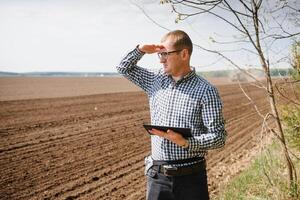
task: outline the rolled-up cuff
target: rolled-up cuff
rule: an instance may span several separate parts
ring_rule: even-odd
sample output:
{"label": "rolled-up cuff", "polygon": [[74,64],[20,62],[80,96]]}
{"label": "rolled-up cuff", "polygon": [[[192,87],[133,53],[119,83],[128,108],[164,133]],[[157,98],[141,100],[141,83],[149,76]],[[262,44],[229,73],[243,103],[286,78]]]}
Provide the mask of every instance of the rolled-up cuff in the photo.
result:
{"label": "rolled-up cuff", "polygon": [[146,53],[144,52],[140,50],[139,51],[139,47],[138,49],[139,45],[137,45],[133,52],[133,54],[139,58],[139,59]]}

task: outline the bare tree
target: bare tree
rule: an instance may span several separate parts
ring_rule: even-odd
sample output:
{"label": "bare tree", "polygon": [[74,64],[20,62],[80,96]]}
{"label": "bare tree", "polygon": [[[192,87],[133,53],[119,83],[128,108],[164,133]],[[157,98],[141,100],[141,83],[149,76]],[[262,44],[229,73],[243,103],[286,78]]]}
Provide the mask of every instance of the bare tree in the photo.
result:
{"label": "bare tree", "polygon": [[[198,45],[202,49],[217,54],[255,80],[259,87],[265,89],[267,93],[271,111],[264,116],[259,113],[263,119],[268,129],[276,135],[282,146],[283,153],[288,171],[290,189],[294,191],[297,190],[297,172],[290,156],[283,131],[282,124],[278,112],[277,99],[275,98],[274,85],[270,72],[270,67],[275,63],[280,62],[281,58],[274,60],[270,60],[269,53],[272,49],[272,45],[280,40],[287,40],[291,39],[295,41],[299,41],[300,31],[300,2],[296,0],[238,0],[234,1],[224,0],[160,0],[160,4],[166,4],[172,7],[173,12],[177,13],[177,17],[176,22],[195,16],[210,15],[223,22],[233,29],[239,36],[234,36],[231,41],[222,42],[222,44],[227,44],[241,42],[251,44],[243,49],[256,56],[263,70],[266,81],[264,83],[258,80],[253,76],[220,51],[208,49]],[[276,125],[276,129],[273,129],[268,126],[266,120],[272,118]],[[212,39],[217,44],[219,41]]]}
{"label": "bare tree", "polygon": [[276,124],[276,129],[270,129],[278,138],[282,144],[283,154],[285,158],[289,176],[289,184],[291,189],[295,190],[297,187],[297,173],[289,153],[284,135],[281,121],[278,112],[277,103],[274,92],[274,86],[272,78],[270,74],[270,61],[266,54],[272,44],[277,40],[279,40],[295,38],[300,35],[299,28],[299,14],[300,10],[298,1],[286,1],[248,0],[229,1],[227,0],[162,0],[161,3],[167,3],[171,5],[174,12],[178,14],[177,21],[186,19],[196,15],[209,14],[221,20],[238,32],[243,40],[251,44],[252,48],[250,51],[256,54],[264,71],[266,82],[266,90],[271,110],[264,118],[273,118]]}

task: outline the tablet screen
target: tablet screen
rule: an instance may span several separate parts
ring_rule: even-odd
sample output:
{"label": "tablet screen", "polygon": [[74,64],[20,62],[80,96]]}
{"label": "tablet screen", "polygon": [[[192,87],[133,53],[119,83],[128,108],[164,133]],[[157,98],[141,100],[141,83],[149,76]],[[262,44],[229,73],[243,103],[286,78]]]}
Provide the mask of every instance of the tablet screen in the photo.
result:
{"label": "tablet screen", "polygon": [[152,134],[149,131],[149,130],[154,129],[160,130],[165,132],[169,129],[175,132],[180,134],[184,137],[187,138],[192,136],[191,131],[191,129],[189,128],[181,128],[175,127],[161,126],[151,125],[145,124],[143,125],[145,129],[146,129],[149,134]]}

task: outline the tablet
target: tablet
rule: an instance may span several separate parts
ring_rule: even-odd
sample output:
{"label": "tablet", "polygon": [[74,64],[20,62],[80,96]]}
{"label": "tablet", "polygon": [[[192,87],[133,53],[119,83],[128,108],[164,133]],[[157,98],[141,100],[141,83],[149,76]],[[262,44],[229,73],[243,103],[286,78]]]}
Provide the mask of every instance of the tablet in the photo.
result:
{"label": "tablet", "polygon": [[185,138],[192,137],[191,130],[190,128],[181,128],[175,127],[161,126],[151,125],[145,124],[143,125],[145,129],[146,129],[149,134],[152,134],[149,131],[149,130],[154,129],[160,130],[165,132],[169,129],[175,132],[180,134]]}

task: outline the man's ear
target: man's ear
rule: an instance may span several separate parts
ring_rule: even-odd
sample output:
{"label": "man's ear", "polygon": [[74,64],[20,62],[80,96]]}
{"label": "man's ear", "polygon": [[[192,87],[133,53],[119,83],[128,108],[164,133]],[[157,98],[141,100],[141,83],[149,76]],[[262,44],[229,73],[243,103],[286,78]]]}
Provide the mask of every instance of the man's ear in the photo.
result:
{"label": "man's ear", "polygon": [[188,60],[189,58],[190,57],[187,49],[183,49],[182,52],[182,59],[184,60]]}

